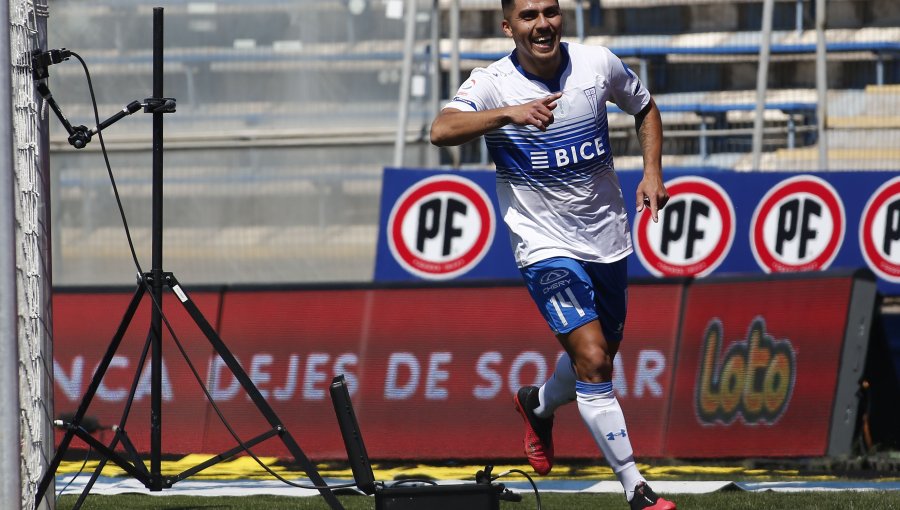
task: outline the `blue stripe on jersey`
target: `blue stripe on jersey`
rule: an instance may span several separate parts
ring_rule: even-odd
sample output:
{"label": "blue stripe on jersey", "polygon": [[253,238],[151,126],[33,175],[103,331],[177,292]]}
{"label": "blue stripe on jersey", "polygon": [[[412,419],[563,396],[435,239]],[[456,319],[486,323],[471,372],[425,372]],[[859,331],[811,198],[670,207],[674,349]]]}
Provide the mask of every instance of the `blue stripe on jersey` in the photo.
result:
{"label": "blue stripe on jersey", "polygon": [[514,170],[498,168],[496,173],[498,181],[509,183],[515,185],[549,189],[578,186],[589,181],[591,176],[596,171],[585,172],[574,175],[559,173],[546,172],[538,174],[533,173],[527,174],[523,174]]}
{"label": "blue stripe on jersey", "polygon": [[486,140],[500,142],[505,140],[518,141],[526,141],[529,145],[540,146],[550,149],[574,139],[587,132],[594,133],[598,132],[598,126],[592,114],[579,118],[583,119],[576,123],[571,122],[567,124],[554,125],[546,132],[541,133],[540,139],[534,139],[535,129],[515,126],[507,126],[491,133],[485,135]]}
{"label": "blue stripe on jersey", "polygon": [[603,125],[599,129],[592,115],[583,120],[564,123],[545,133],[530,127],[508,126],[484,136],[497,170],[497,177],[499,181],[538,187],[555,187],[580,184],[598,173],[612,168],[612,159],[607,131],[605,130],[606,118],[602,117]]}
{"label": "blue stripe on jersey", "polygon": [[590,383],[577,380],[576,383],[576,393],[579,393],[589,395],[600,395],[612,392],[613,390],[613,382],[595,383]]}
{"label": "blue stripe on jersey", "polygon": [[486,137],[486,141],[489,145],[493,145],[505,147],[522,147],[531,150],[553,150],[560,147],[572,144],[576,144],[587,139],[593,139],[598,137],[597,130],[592,127],[591,127],[568,133],[568,136],[563,136],[548,140],[544,138],[535,140],[533,135],[529,136],[521,136],[507,132]]}
{"label": "blue stripe on jersey", "polygon": [[519,168],[497,165],[497,179],[502,182],[508,182],[512,184],[525,185],[533,187],[554,188],[580,185],[590,180],[593,176],[613,168],[604,161],[581,163],[577,165],[572,165],[563,169],[553,169],[543,168],[551,163],[553,158],[542,160],[537,156],[531,156],[531,162],[536,168],[527,172],[523,172]]}
{"label": "blue stripe on jersey", "polygon": [[473,110],[478,111],[478,107],[477,106],[473,101],[457,96],[456,96],[451,100],[454,102],[461,102],[466,104],[470,106]]}

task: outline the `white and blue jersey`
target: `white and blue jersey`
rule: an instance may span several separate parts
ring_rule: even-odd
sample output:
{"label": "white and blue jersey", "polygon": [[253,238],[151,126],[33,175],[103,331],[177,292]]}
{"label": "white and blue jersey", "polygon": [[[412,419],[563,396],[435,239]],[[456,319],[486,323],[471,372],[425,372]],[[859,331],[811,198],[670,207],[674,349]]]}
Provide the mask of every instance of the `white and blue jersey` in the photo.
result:
{"label": "white and blue jersey", "polygon": [[485,140],[497,170],[497,188],[500,210],[509,229],[515,258],[520,268],[553,257],[568,257],[588,262],[612,262],[622,259],[632,251],[625,206],[610,149],[606,105],[609,100],[627,113],[638,114],[650,101],[650,94],[623,62],[606,48],[562,42],[563,61],[558,76],[549,82],[530,75],[519,65],[514,52],[485,68],[476,68],[451,102],[444,107],[465,111],[479,111],[522,104],[559,92],[563,93],[554,112],[554,120],[545,133],[532,126],[509,125],[485,134]]}

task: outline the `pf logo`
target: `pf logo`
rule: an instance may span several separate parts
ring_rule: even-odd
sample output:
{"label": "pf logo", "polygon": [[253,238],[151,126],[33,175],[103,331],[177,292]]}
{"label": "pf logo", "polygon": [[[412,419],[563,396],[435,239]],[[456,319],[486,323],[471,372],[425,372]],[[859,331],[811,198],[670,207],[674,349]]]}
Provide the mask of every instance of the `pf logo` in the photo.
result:
{"label": "pf logo", "polygon": [[767,192],[758,205],[752,217],[750,233],[751,248],[758,265],[767,273],[825,270],[829,267],[842,245],[846,223],[843,205],[837,193],[829,183],[815,176],[802,175],[783,180]]}
{"label": "pf logo", "polygon": [[660,211],[659,223],[653,223],[649,213],[639,214],[634,225],[634,245],[640,261],[649,272],[656,276],[704,276],[715,270],[725,258],[730,250],[735,230],[735,215],[732,202],[723,189],[711,180],[694,176],[676,178],[666,183],[670,198],[664,209]]}
{"label": "pf logo", "polygon": [[868,201],[864,209],[859,230],[859,241],[862,253],[868,265],[877,275],[886,280],[896,283],[900,282],[900,177],[895,177],[878,188]]}
{"label": "pf logo", "polygon": [[493,209],[490,199],[478,185],[467,179],[453,175],[440,175],[423,179],[407,189],[395,203],[388,219],[387,230],[388,245],[395,260],[407,271],[424,279],[437,280],[451,279],[469,271],[484,257],[491,245],[495,230],[495,221]]}

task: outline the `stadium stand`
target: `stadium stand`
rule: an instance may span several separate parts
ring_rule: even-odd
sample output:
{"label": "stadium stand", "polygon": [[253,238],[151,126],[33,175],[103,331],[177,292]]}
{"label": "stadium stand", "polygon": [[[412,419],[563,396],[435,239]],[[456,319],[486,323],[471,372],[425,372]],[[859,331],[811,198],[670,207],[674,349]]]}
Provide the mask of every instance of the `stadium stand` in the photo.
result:
{"label": "stadium stand", "polygon": [[[368,280],[377,219],[380,170],[392,161],[402,54],[403,21],[387,15],[392,0],[367,0],[361,13],[353,14],[346,0],[227,0],[195,2],[167,2],[166,94],[178,99],[178,115],[166,116],[170,202],[196,232],[230,220],[245,226],[245,231],[221,229],[216,246],[250,246],[262,234],[295,241],[272,240],[281,250],[278,260],[309,253],[310,243],[365,261],[359,271],[349,276],[332,259],[271,272],[301,280]],[[666,131],[665,166],[750,170],[762,2],[733,0],[562,0],[569,40],[609,46],[640,74],[660,104]],[[828,117],[830,169],[898,169],[900,130],[900,4],[893,0],[832,0],[828,2]],[[77,50],[90,65],[102,117],[150,94],[150,6],[137,0],[102,0],[90,3],[62,0],[54,3],[50,21],[50,45]],[[763,170],[816,170],[815,35],[810,0],[776,1],[762,165]],[[104,176],[84,154],[94,154],[98,146],[73,154],[58,126],[51,124],[51,146],[59,174],[61,206],[54,208],[65,225],[108,227],[116,217],[106,209],[86,210],[80,199],[86,193],[104,193]],[[497,0],[460,0],[462,74],[505,54],[513,45],[501,35]],[[425,165],[433,103],[426,87],[431,49],[427,20],[431,12],[422,1],[413,73],[421,80],[413,95],[406,133],[408,165]],[[149,162],[132,158],[148,152],[147,121],[133,115],[104,134],[111,150],[118,151],[123,174],[134,176],[128,188],[140,211],[146,210],[150,195]],[[49,84],[72,124],[92,125],[92,110],[78,65],[53,66]],[[619,169],[640,168],[639,150],[630,118],[610,109],[611,138]],[[449,0],[440,0],[441,96],[448,97]],[[464,165],[490,165],[478,143],[462,148]],[[220,280],[221,266],[198,267],[199,281]],[[341,228],[363,236],[350,245],[326,231]],[[265,229],[285,223],[309,225],[303,233]],[[199,189],[212,197],[202,208],[191,203]],[[61,269],[60,282],[77,282],[82,276]],[[267,281],[275,276],[243,274],[228,277]],[[195,249],[184,248],[186,262],[197,258]],[[79,251],[94,236],[78,240]],[[75,222],[92,214],[94,221]],[[62,236],[74,244],[77,235]],[[67,267],[58,260],[53,269]]]}

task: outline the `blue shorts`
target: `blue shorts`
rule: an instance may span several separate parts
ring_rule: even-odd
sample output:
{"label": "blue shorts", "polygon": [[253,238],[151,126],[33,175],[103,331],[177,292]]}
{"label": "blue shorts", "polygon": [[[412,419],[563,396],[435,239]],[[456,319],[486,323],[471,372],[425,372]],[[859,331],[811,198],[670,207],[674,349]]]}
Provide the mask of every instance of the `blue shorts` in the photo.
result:
{"label": "blue shorts", "polygon": [[598,263],[586,262],[564,257],[556,257],[537,262],[520,270],[531,295],[551,329],[558,334],[564,334],[598,318],[604,335],[608,341],[622,341],[627,308],[627,262],[625,258],[612,263]]}

